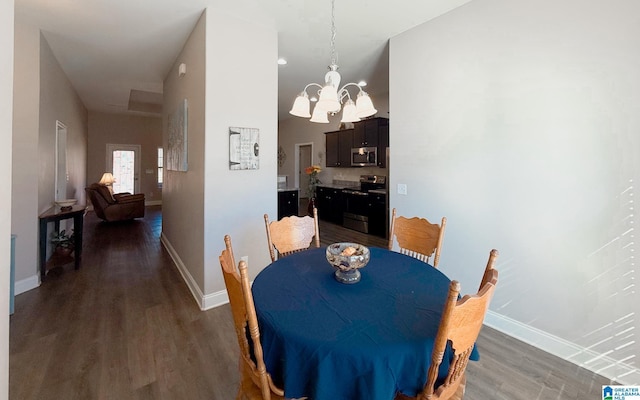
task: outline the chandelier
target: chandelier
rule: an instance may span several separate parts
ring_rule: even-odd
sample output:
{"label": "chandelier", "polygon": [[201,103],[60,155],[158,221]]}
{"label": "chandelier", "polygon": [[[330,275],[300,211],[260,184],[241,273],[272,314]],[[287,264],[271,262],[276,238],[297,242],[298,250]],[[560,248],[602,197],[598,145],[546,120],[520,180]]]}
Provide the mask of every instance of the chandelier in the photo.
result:
{"label": "chandelier", "polygon": [[[353,83],[348,83],[340,87],[341,76],[338,72],[338,66],[336,62],[335,40],[336,34],[334,11],[334,6],[335,0],[331,0],[331,64],[328,66],[329,72],[326,73],[324,86],[316,83],[309,83],[304,89],[296,98],[290,113],[295,116],[306,118],[311,117],[310,121],[317,123],[329,123],[328,114],[334,115],[342,110],[342,117],[341,122],[356,122],[363,118],[374,115],[377,111],[374,107],[370,97],[362,88],[359,84]],[[310,100],[306,90],[311,87],[318,87],[318,100],[315,106],[312,114],[310,114]],[[355,103],[347,89],[356,86],[359,90]]]}

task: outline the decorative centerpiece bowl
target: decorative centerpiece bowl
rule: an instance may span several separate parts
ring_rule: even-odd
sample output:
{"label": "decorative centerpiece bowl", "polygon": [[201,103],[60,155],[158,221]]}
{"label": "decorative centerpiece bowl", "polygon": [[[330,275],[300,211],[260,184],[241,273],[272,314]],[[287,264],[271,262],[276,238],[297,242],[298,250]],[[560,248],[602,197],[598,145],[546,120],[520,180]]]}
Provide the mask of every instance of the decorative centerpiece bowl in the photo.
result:
{"label": "decorative centerpiece bowl", "polygon": [[76,204],[77,200],[75,199],[62,199],[64,200],[59,200],[55,201],[55,204],[60,207],[61,207],[61,210],[71,210],[72,206]]}
{"label": "decorative centerpiece bowl", "polygon": [[360,244],[347,242],[333,243],[327,247],[326,254],[327,261],[336,269],[334,275],[337,281],[347,284],[351,284],[359,282],[361,278],[361,274],[358,269],[365,267],[369,261],[370,257],[370,251],[367,247]]}

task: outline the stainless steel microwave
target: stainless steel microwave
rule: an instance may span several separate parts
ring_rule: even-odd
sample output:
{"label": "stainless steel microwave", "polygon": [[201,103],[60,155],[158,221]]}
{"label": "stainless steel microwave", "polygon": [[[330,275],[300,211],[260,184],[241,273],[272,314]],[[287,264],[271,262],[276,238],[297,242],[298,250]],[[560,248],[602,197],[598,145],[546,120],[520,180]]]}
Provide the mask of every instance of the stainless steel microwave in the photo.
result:
{"label": "stainless steel microwave", "polygon": [[377,147],[362,147],[358,148],[351,148],[351,166],[377,166],[378,158],[377,151]]}

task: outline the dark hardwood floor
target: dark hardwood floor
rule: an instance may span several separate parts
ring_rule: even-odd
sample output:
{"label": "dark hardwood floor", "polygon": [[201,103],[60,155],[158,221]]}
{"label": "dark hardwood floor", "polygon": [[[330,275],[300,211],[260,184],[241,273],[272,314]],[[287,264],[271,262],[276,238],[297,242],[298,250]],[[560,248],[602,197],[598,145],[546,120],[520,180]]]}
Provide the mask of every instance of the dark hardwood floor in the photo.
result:
{"label": "dark hardwood floor", "polygon": [[[69,263],[58,276],[50,275],[44,285],[16,297],[15,312],[10,321],[10,399],[234,399],[238,383],[237,344],[228,304],[206,312],[200,311],[167,253],[160,245],[161,207],[148,207],[145,220],[112,224],[102,223],[90,212],[85,219],[85,239],[82,267],[77,271]],[[485,327],[478,341],[482,360],[469,364],[466,400],[521,399],[600,399],[600,385],[610,382],[606,379]],[[323,244],[353,239],[371,246],[385,246],[385,239],[364,236],[331,224],[321,223],[320,230]]]}

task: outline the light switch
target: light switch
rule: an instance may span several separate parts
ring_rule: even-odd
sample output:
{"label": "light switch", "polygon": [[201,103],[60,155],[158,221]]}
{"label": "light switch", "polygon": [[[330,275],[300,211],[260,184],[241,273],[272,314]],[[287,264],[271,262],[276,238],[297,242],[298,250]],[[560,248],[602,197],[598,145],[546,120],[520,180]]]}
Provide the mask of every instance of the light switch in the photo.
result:
{"label": "light switch", "polygon": [[401,195],[407,195],[407,185],[405,184],[397,184],[397,193]]}

